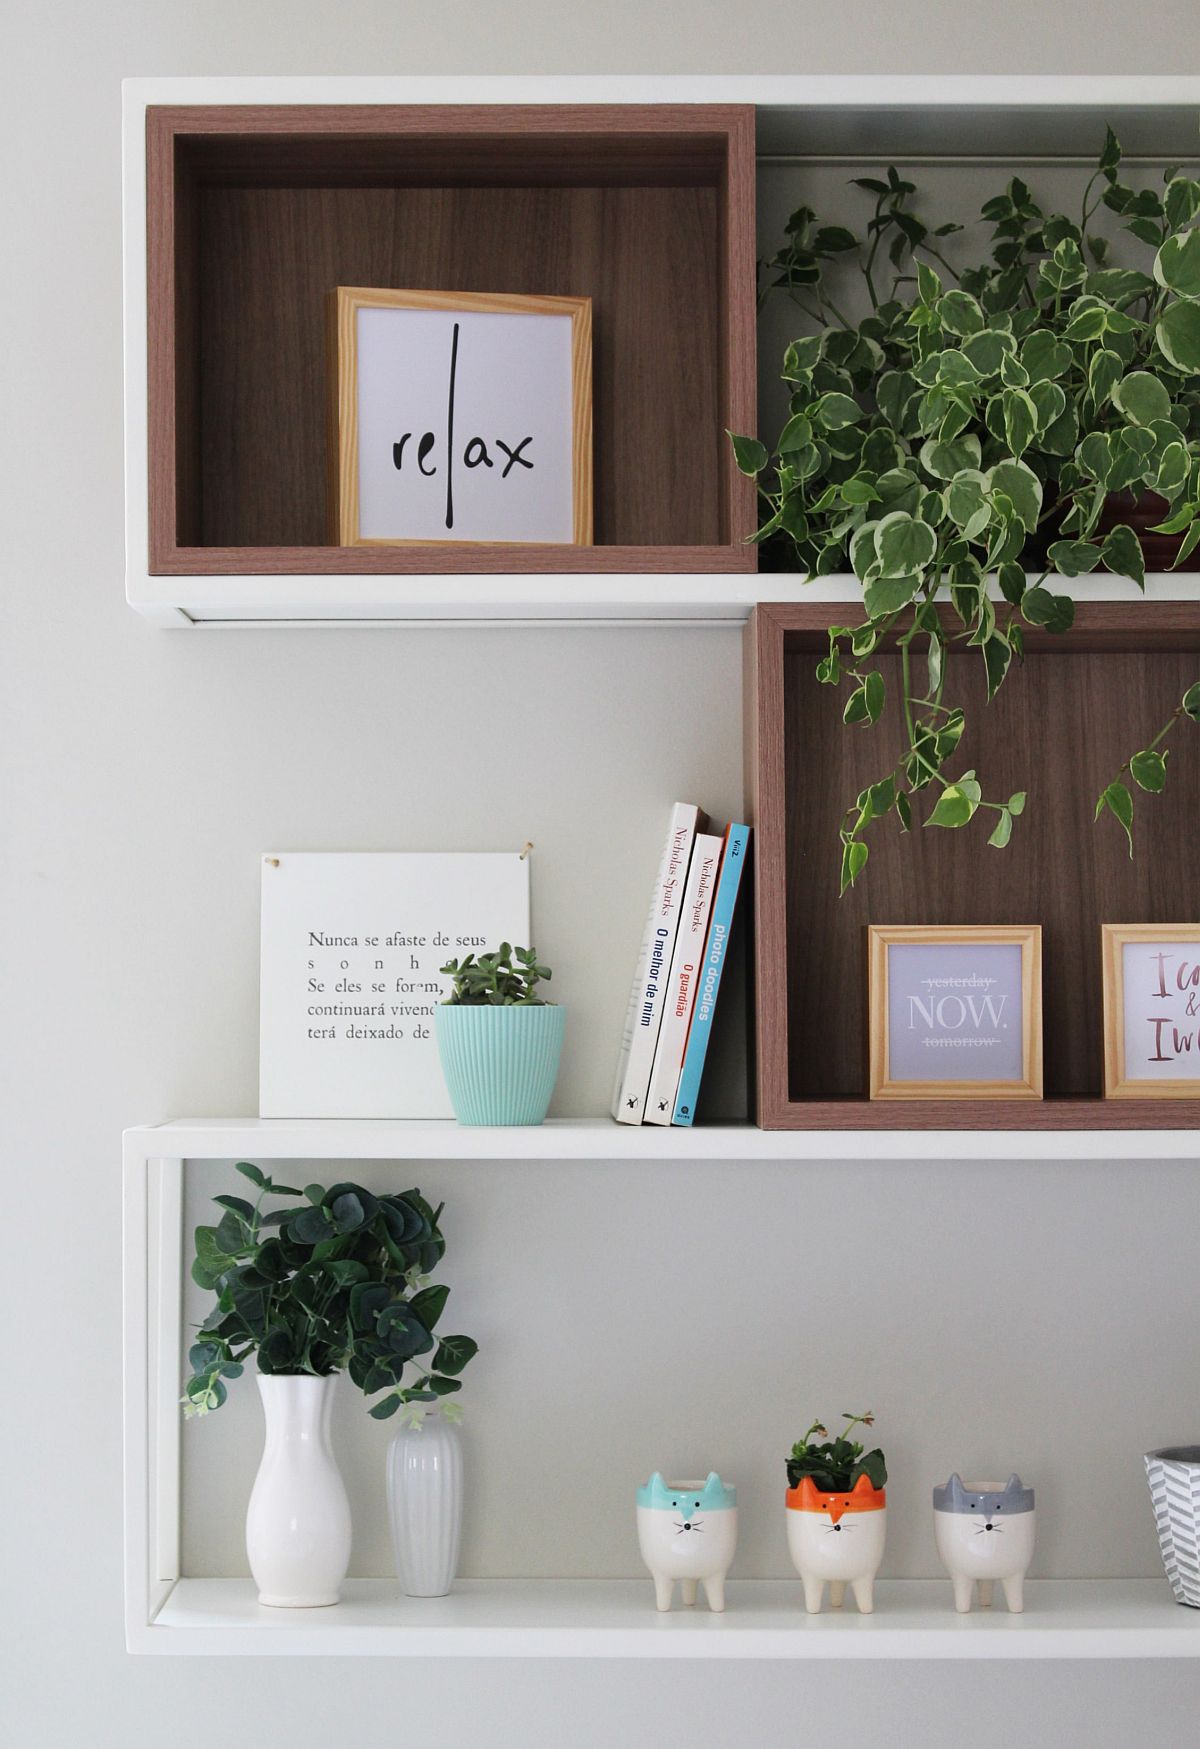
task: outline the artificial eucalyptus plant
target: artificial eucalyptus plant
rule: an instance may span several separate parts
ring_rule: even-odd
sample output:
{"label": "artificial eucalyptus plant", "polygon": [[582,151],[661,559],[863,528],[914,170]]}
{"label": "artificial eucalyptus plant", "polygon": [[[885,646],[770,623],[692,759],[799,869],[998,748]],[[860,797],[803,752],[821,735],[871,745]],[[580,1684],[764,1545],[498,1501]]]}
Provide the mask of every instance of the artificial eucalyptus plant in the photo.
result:
{"label": "artificial eucalyptus plant", "polygon": [[[928,226],[910,209],[916,186],[896,173],[854,180],[875,202],[864,235],[820,224],[807,206],[792,213],[784,246],[767,266],[771,288],[786,288],[816,328],[787,347],[783,368],[791,411],[772,452],[753,437],[732,436],[738,466],[757,481],[767,514],[755,538],[783,548],[787,562],[815,577],[851,568],[862,586],[864,615],[859,624],[833,627],[816,675],[826,685],[847,687],[843,720],[866,729],[880,721],[890,702],[879,656],[899,649],[904,752],[849,804],[840,827],[842,892],[867,864],[870,823],[893,813],[908,832],[929,790],[923,825],[959,829],[982,811],[993,822],[988,844],[1005,847],[1027,796],[986,797],[975,769],[950,771],[965,728],[964,710],[947,691],[947,654],[954,643],[978,652],[990,701],[1023,651],[1023,625],[1066,633],[1075,607],[1050,581],[1103,568],[1144,585],[1144,557],[1134,530],[1114,514],[1114,494],[1155,494],[1164,501],[1157,531],[1179,536],[1178,565],[1200,541],[1200,184],[1169,170],[1161,193],[1120,181],[1121,148],[1111,129],[1076,216],[1044,212],[1019,178],[983,206],[981,219],[992,227],[990,261],[956,273],[940,246],[958,225]],[[1200,683],[1190,688],[1169,722],[1106,786],[1095,812],[1112,812],[1132,842],[1132,782],[1153,793],[1165,786],[1167,734],[1184,716],[1200,722]],[[858,322],[845,315],[829,289],[833,262],[858,263],[871,312]],[[1117,215],[1145,256],[1145,269],[1110,264],[1108,241],[1093,229],[1100,206]],[[947,591],[950,615],[935,603]]]}
{"label": "artificial eucalyptus plant", "polygon": [[[434,1211],[417,1190],[376,1196],[358,1184],[310,1185],[302,1192],[274,1181],[253,1164],[239,1163],[236,1169],[258,1189],[256,1201],[222,1193],[213,1199],[224,1209],[218,1225],[196,1227],[192,1279],[218,1296],[188,1354],[192,1371],[183,1398],[186,1415],[203,1415],[226,1401],[226,1381],[240,1376],[251,1353],[262,1373],[325,1375],[344,1370],[365,1394],[387,1392],[369,1411],[380,1420],[403,1408],[418,1420],[427,1404],[460,1391],[460,1374],[478,1349],[474,1339],[460,1335],[433,1336],[450,1290],[427,1279],[446,1249]],[[305,1199],[265,1213],[261,1205],[268,1196]],[[419,1369],[410,1385],[400,1382],[411,1362]],[[453,1420],[458,1406],[447,1403],[445,1411]]]}
{"label": "artificial eucalyptus plant", "polygon": [[495,953],[476,956],[469,953],[462,961],[452,960],[441,967],[442,973],[452,978],[452,993],[446,1000],[447,1005],[503,1006],[547,1005],[546,999],[537,992],[537,985],[552,978],[552,969],[539,963],[535,950],[502,943]]}
{"label": "artificial eucalyptus plant", "polygon": [[825,1426],[818,1421],[813,1422],[802,1438],[793,1445],[786,1467],[789,1488],[797,1488],[805,1475],[811,1478],[818,1489],[831,1493],[848,1493],[863,1475],[874,1489],[883,1489],[887,1475],[885,1458],[881,1449],[866,1450],[864,1442],[851,1437],[856,1427],[871,1428],[875,1416],[870,1412],[860,1415],[843,1412],[844,1429],[831,1439]]}

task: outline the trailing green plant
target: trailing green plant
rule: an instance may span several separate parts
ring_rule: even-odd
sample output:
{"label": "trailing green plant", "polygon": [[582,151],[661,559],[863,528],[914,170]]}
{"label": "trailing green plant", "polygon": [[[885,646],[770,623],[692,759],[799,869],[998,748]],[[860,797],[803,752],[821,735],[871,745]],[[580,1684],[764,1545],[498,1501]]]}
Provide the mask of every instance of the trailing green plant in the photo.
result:
{"label": "trailing green plant", "polygon": [[[1156,494],[1167,502],[1157,531],[1179,536],[1178,565],[1200,540],[1200,183],[1168,170],[1162,191],[1133,188],[1120,181],[1121,148],[1111,129],[1075,216],[1044,211],[1018,177],[981,209],[992,230],[989,261],[956,273],[938,246],[958,225],[928,227],[910,208],[917,187],[890,168],[885,178],[854,179],[875,203],[863,234],[818,223],[810,207],[792,213],[784,246],[769,264],[767,288],[788,291],[816,329],[787,346],[783,366],[790,412],[771,454],[757,438],[730,434],[738,467],[757,481],[766,514],[756,536],[813,578],[850,568],[862,585],[864,618],[831,628],[817,679],[845,690],[844,721],[865,730],[880,722],[890,705],[880,655],[898,647],[903,752],[847,806],[840,828],[842,893],[867,866],[867,827],[890,815],[908,832],[927,798],[922,825],[958,830],[982,812],[991,819],[990,846],[1006,847],[1027,794],[988,797],[974,767],[951,773],[966,726],[964,710],[946,692],[950,646],[965,645],[981,664],[989,702],[1023,654],[1024,627],[1064,634],[1075,618],[1072,601],[1050,585],[1055,574],[1073,579],[1101,567],[1144,585],[1144,555],[1131,526],[1107,523],[1106,503],[1117,493]],[[1124,778],[1154,793],[1166,783],[1165,737],[1184,716],[1200,722],[1200,688],[1192,686],[1167,726],[1105,787],[1096,814],[1113,813],[1132,841],[1133,796]],[[833,262],[860,268],[871,313],[856,323],[836,303],[827,279]],[[1093,222],[1103,206],[1145,252],[1144,268],[1115,266]]]}
{"label": "trailing green plant", "polygon": [[[866,1476],[874,1489],[883,1489],[887,1474],[884,1454],[880,1448],[866,1451],[863,1442],[849,1437],[856,1426],[871,1427],[874,1422],[873,1414],[854,1415],[842,1412],[846,1425],[841,1433],[831,1439],[823,1423],[814,1422],[799,1441],[794,1444],[786,1465],[789,1488],[796,1488],[804,1477],[810,1477],[817,1488],[828,1493],[849,1493],[861,1476]],[[814,1443],[814,1435],[825,1443]]]}
{"label": "trailing green plant", "polygon": [[537,993],[538,982],[551,980],[552,970],[538,962],[535,948],[515,948],[503,942],[496,952],[477,956],[469,953],[462,961],[450,960],[440,970],[453,979],[452,994],[445,1000],[448,1005],[481,1005],[504,1006],[546,1005],[546,999]]}
{"label": "trailing green plant", "polygon": [[[183,1401],[187,1416],[204,1415],[226,1402],[226,1383],[240,1376],[251,1353],[261,1373],[323,1376],[344,1370],[366,1395],[387,1392],[369,1411],[381,1420],[403,1408],[418,1419],[427,1404],[460,1391],[462,1371],[477,1351],[477,1343],[465,1335],[434,1336],[450,1290],[428,1279],[445,1252],[439,1217],[417,1190],[377,1196],[354,1182],[307,1186],[303,1192],[275,1182],[255,1165],[240,1162],[236,1169],[257,1188],[256,1201],[222,1193],[213,1199],[224,1210],[217,1226],[197,1226],[192,1277],[200,1287],[216,1292],[216,1303],[197,1331]],[[305,1198],[264,1213],[264,1198]],[[412,1384],[401,1383],[409,1364],[417,1366]],[[446,1404],[446,1413],[455,1418],[457,1405]]]}

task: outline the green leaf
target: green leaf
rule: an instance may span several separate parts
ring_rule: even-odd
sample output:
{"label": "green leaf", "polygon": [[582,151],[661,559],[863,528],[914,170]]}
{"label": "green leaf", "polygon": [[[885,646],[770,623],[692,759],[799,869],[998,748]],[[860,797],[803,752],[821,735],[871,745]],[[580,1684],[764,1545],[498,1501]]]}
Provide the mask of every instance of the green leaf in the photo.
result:
{"label": "green leaf", "polygon": [[1064,377],[1071,368],[1074,361],[1070,348],[1061,341],[1049,329],[1038,329],[1029,335],[1023,343],[1020,359],[1032,382],[1043,380],[1056,381]]}
{"label": "green leaf", "polygon": [[844,842],[840,884],[840,895],[853,885],[865,867],[868,859],[869,847],[860,839],[851,839]]}
{"label": "green leaf", "polygon": [[821,350],[821,335],[805,336],[790,343],[785,351],[782,375],[790,381],[811,371],[819,361]]}
{"label": "green leaf", "polygon": [[912,574],[905,576],[875,578],[864,586],[864,603],[867,613],[874,619],[881,618],[899,610],[913,600],[921,585],[920,575]]}
{"label": "green leaf", "polygon": [[1026,792],[1020,791],[1013,794],[1009,799],[1006,805],[1009,812],[1015,816],[1022,814],[1026,804]]}
{"label": "green leaf", "polygon": [[767,466],[769,459],[767,448],[756,438],[738,435],[727,431],[732,443],[736,465],[743,474],[754,478]]}
{"label": "green leaf", "polygon": [[1179,235],[1169,236],[1159,250],[1154,263],[1154,276],[1160,285],[1184,298],[1200,298],[1200,231],[1191,230]]}
{"label": "green leaf", "polygon": [[875,550],[885,577],[897,578],[914,571],[918,572],[934,558],[937,547],[937,538],[934,529],[905,512],[897,510],[880,520],[875,529]]}
{"label": "green leaf", "polygon": [[963,291],[952,288],[937,303],[937,313],[944,328],[950,332],[962,336],[974,335],[984,327],[984,317],[980,306],[974,297]]}
{"label": "green leaf", "polygon": [[1124,367],[1121,357],[1114,351],[1107,349],[1099,349],[1092,355],[1088,368],[1088,388],[1098,408],[1103,405],[1121,379]]}
{"label": "green leaf", "polygon": [[377,1420],[384,1420],[389,1418],[397,1412],[401,1406],[401,1397],[393,1392],[370,1407],[369,1412],[370,1416]]}
{"label": "green leaf", "polygon": [[1022,614],[1028,623],[1041,626],[1056,634],[1064,633],[1071,628],[1074,618],[1074,603],[1066,596],[1057,596],[1040,585],[1027,591],[1022,604]]}
{"label": "green leaf", "polygon": [[410,1302],[410,1309],[427,1330],[433,1330],[441,1315],[449,1294],[449,1287],[443,1284],[436,1284],[428,1287],[415,1294]]}
{"label": "green leaf", "polygon": [[900,819],[902,832],[907,832],[911,830],[913,822],[911,805],[908,796],[901,790],[897,793],[895,803],[898,815]]}
{"label": "green leaf", "polygon": [[1104,790],[1096,806],[1095,819],[1099,818],[1101,813],[1107,808],[1121,824],[1128,840],[1129,856],[1132,861],[1133,854],[1133,839],[1132,835],[1133,813],[1133,798],[1126,786],[1121,781],[1114,781]]}
{"label": "green leaf", "polygon": [[997,572],[998,585],[1004,598],[1013,605],[1020,605],[1026,591],[1027,581],[1023,566],[1019,562],[1009,561],[999,565]]}
{"label": "green leaf", "polygon": [[937,479],[950,480],[964,470],[978,470],[981,458],[981,447],[979,438],[972,434],[967,434],[950,441],[931,439],[921,447],[920,460],[923,467]]}
{"label": "green leaf", "polygon": [[797,412],[788,420],[781,433],[776,446],[781,455],[804,448],[811,443],[813,435],[812,421],[805,415]]}
{"label": "green leaf", "polygon": [[1180,567],[1200,542],[1200,516],[1192,523],[1185,534],[1179,550],[1169,568],[1174,570]]}
{"label": "green leaf", "polygon": [[1019,458],[1030,445],[1038,429],[1038,409],[1031,395],[1026,389],[1006,389],[1002,390],[1002,401],[1005,433],[1008,446],[1013,456]]}
{"label": "green leaf", "polygon": [[1084,304],[1080,299],[1081,308],[1078,304],[1064,333],[1064,339],[1069,342],[1091,342],[1101,337],[1108,327],[1108,312],[1104,306],[1099,304]]}
{"label": "green leaf", "polygon": [[1183,299],[1171,304],[1159,319],[1155,331],[1158,344],[1165,357],[1176,369],[1189,374],[1200,372],[1200,305]]}
{"label": "green leaf", "polygon": [[812,409],[814,419],[826,430],[837,431],[860,422],[865,417],[862,408],[848,395],[831,391],[822,396]]}
{"label": "green leaf", "polygon": [[1059,541],[1050,545],[1047,556],[1051,567],[1060,574],[1067,577],[1076,577],[1091,572],[1101,560],[1101,549],[1093,543],[1084,541]]}
{"label": "green leaf", "polygon": [[994,697],[1005,677],[1012,659],[1012,648],[1008,640],[1002,633],[995,632],[982,643],[989,701]]}
{"label": "green leaf", "polygon": [[843,722],[848,725],[867,722],[868,715],[865,686],[860,684],[847,697],[843,713]]}
{"label": "green leaf", "polygon": [[918,292],[923,304],[934,305],[941,294],[941,281],[936,272],[923,261],[917,261],[917,272]]}
{"label": "green leaf", "polygon": [[1000,462],[992,468],[988,477],[990,491],[1003,493],[1012,503],[1017,517],[1028,532],[1036,528],[1042,507],[1042,485],[1037,475],[1025,464],[1017,460]]}
{"label": "green leaf", "polygon": [[1154,420],[1169,418],[1171,401],[1167,390],[1159,378],[1146,371],[1135,371],[1126,376],[1117,384],[1112,396],[1113,402],[1124,415],[1136,425],[1149,426]]}
{"label": "green leaf", "polygon": [[1166,774],[1166,755],[1150,749],[1137,752],[1130,761],[1131,774],[1140,788],[1151,793],[1159,793],[1165,788]]}
{"label": "green leaf", "polygon": [[218,1194],[212,1199],[219,1205],[236,1216],[240,1217],[247,1227],[251,1226],[255,1217],[254,1207],[249,1202],[242,1198],[228,1194]]}
{"label": "green leaf", "polygon": [[1167,222],[1173,232],[1182,230],[1200,209],[1200,183],[1184,176],[1176,176],[1168,183],[1164,195],[1164,209]]}
{"label": "green leaf", "polygon": [[238,1162],[234,1169],[240,1173],[261,1189],[267,1189],[269,1180],[256,1165],[246,1162]]}
{"label": "green leaf", "polygon": [[461,1390],[462,1386],[460,1379],[439,1376],[435,1373],[429,1375],[425,1381],[431,1393],[437,1398],[445,1396]]}
{"label": "green leaf", "polygon": [[980,797],[978,785],[971,783],[972,773],[944,789],[932,813],[926,821],[925,825],[947,828],[957,828],[968,823],[976,811]]}
{"label": "green leaf", "polygon": [[1108,438],[1103,432],[1092,432],[1085,437],[1079,447],[1078,458],[1081,467],[1101,485],[1106,485],[1113,469],[1113,452]]}
{"label": "green leaf", "polygon": [[[981,377],[992,376],[1014,357],[1016,344],[1011,334],[999,329],[985,328],[973,334],[963,342],[962,351]],[[1028,374],[1023,372],[1023,381],[1018,386],[1024,386]]]}
{"label": "green leaf", "polygon": [[1105,568],[1115,575],[1133,578],[1144,590],[1145,580],[1145,566],[1144,555],[1136,535],[1130,527],[1120,524],[1110,530],[1101,547],[1101,552]]}
{"label": "green leaf", "polygon": [[1200,681],[1192,685],[1185,693],[1182,700],[1182,707],[1185,713],[1191,720],[1200,722]]}
{"label": "green leaf", "polygon": [[1002,809],[998,817],[996,826],[988,839],[988,844],[993,847],[1004,848],[1010,841],[1012,830],[1012,814],[1006,809]]}
{"label": "green leaf", "polygon": [[867,716],[872,724],[877,722],[884,708],[886,692],[884,677],[880,671],[873,670],[867,675],[864,687]]}
{"label": "green leaf", "polygon": [[449,1376],[456,1376],[463,1371],[465,1367],[478,1351],[478,1344],[471,1338],[460,1335],[441,1337],[434,1357],[433,1366],[439,1373]]}

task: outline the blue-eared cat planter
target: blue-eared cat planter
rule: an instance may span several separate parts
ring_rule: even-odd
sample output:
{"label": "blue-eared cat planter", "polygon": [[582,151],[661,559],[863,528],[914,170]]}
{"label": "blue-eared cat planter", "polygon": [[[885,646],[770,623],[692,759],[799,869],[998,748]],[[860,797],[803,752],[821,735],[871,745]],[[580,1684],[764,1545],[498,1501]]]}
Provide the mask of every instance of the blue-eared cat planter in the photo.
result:
{"label": "blue-eared cat planter", "polygon": [[654,1579],[657,1610],[670,1611],[675,1580],[681,1581],[682,1602],[689,1607],[696,1602],[698,1584],[702,1582],[710,1611],[724,1611],[724,1581],[736,1553],[737,1523],[736,1488],[725,1485],[715,1471],[703,1481],[689,1480],[667,1483],[658,1471],[637,1492],[637,1526],[641,1556]]}
{"label": "blue-eared cat planter", "polygon": [[544,1120],[557,1077],[565,1026],[565,1009],[556,1003],[503,1006],[465,1004],[441,1004],[435,1007],[435,1030],[442,1068],[455,1115],[460,1124],[475,1126],[540,1125]]}
{"label": "blue-eared cat planter", "polygon": [[945,1485],[933,1488],[934,1525],[939,1554],[953,1582],[955,1609],[962,1614],[971,1611],[977,1582],[981,1607],[991,1606],[994,1582],[1000,1580],[1010,1613],[1023,1611],[1023,1580],[1033,1555],[1035,1524],[1035,1495],[1014,1473],[1004,1485],[995,1482],[965,1483],[956,1472]]}

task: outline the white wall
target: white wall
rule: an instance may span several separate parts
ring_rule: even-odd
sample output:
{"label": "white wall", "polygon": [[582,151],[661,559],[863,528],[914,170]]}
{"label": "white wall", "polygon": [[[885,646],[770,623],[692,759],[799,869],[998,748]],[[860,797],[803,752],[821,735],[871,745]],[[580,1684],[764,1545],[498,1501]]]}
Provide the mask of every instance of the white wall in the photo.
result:
{"label": "white wall", "polygon": [[[251,1112],[255,1104],[257,852],[268,843],[320,848],[493,847],[534,839],[539,945],[555,962],[574,1023],[561,1109],[600,1109],[662,803],[693,790],[720,813],[740,800],[736,637],[712,632],[153,634],[122,605],[118,113],[120,76],[149,73],[698,70],[1168,71],[1195,63],[1200,27],[1192,0],[1126,5],[855,0],[483,5],[112,0],[105,6],[11,2],[5,12],[3,362],[5,522],[3,671],[5,1271],[4,1738],[16,1749],[288,1744],[420,1738],[479,1748],[795,1742],[802,1732],[923,1745],[1123,1747],[1144,1736],[1181,1744],[1199,1679],[1186,1670],[1118,1667],[569,1668],[233,1662],[224,1668],[125,1657],[120,1633],[118,1131],[127,1122],[187,1112]],[[617,1170],[443,1170],[462,1267],[463,1325],[487,1331],[471,1432],[478,1479],[467,1565],[502,1572],[522,1551],[561,1570],[624,1566],[627,1490],[658,1450],[714,1449],[765,1504],[748,1522],[742,1570],[780,1570],[772,1501],[779,1451],[799,1414],[867,1396],[886,1419],[900,1502],[892,1567],[929,1567],[919,1514],[925,1487],[957,1454],[1005,1445],[1044,1491],[1043,1572],[1153,1572],[1155,1558],[1137,1456],[1153,1440],[1195,1436],[1197,1346],[1193,1256],[1200,1190],[1185,1167]],[[190,1466],[197,1564],[236,1544],[246,1413],[196,1429],[210,1449]],[[865,1241],[864,1288],[849,1296],[843,1264],[808,1243],[807,1216],[834,1205]],[[536,676],[535,701],[451,711],[446,694],[490,693],[494,667],[514,661]],[[557,1491],[549,1529],[538,1541],[522,1500],[542,1432]],[[510,1525],[488,1521],[510,1465],[523,1471]],[[590,1317],[608,1285],[616,1296],[611,1334]],[[344,1430],[352,1466],[368,1463],[360,1433]],[[536,1365],[554,1343],[562,1356],[548,1381]],[[609,834],[602,866],[580,852]],[[520,1267],[522,1216],[536,1253]]]}

